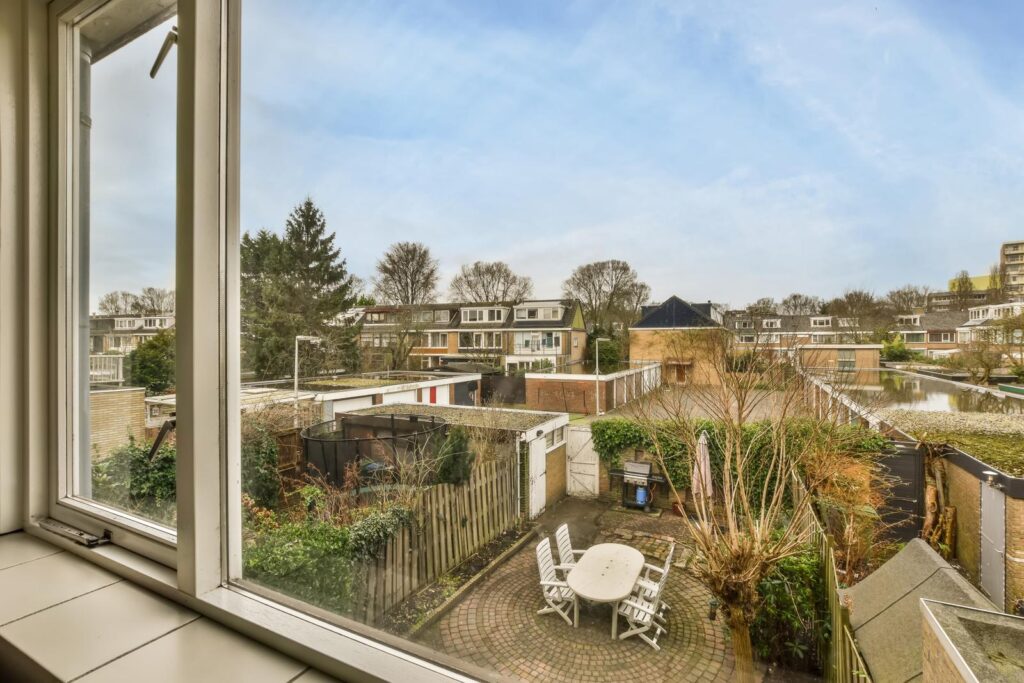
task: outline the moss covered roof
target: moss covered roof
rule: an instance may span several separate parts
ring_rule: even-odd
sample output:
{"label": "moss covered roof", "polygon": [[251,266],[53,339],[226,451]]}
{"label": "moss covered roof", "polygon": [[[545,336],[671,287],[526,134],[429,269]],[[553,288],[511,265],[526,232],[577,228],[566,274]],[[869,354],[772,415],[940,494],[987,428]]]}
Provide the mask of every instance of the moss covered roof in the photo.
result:
{"label": "moss covered roof", "polygon": [[956,413],[895,409],[881,411],[881,416],[889,423],[920,441],[951,445],[1010,476],[1024,477],[1024,416],[987,413]]}
{"label": "moss covered roof", "polygon": [[427,404],[388,404],[352,411],[357,414],[373,415],[392,414],[406,414],[441,417],[450,424],[472,427],[500,429],[523,432],[529,430],[558,417],[559,413],[543,413],[505,409],[453,407]]}

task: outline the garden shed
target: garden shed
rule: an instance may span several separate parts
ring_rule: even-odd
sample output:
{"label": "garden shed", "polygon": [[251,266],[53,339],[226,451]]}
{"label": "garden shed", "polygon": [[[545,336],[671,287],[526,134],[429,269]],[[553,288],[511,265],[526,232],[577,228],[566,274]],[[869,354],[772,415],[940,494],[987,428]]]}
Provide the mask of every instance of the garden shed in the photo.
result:
{"label": "garden shed", "polygon": [[493,451],[487,457],[493,457],[503,452],[517,457],[518,485],[520,490],[516,493],[522,513],[530,518],[538,516],[547,507],[563,497],[566,491],[566,442],[569,418],[568,414],[525,410],[420,404],[394,404],[365,408],[354,412],[361,415],[378,415],[398,413],[442,420],[449,426],[461,426],[469,429],[477,442],[477,448]]}

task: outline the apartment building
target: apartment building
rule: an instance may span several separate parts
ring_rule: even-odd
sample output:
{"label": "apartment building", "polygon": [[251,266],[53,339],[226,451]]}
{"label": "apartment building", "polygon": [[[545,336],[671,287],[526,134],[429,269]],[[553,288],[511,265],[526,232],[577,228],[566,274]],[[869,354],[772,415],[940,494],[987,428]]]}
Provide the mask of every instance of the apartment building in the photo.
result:
{"label": "apartment building", "polygon": [[989,300],[989,292],[987,286],[983,289],[976,289],[968,293],[961,295],[954,291],[932,292],[927,295],[926,304],[927,310],[931,312],[940,312],[945,311],[958,310],[960,300],[965,300],[968,306],[981,305]]}
{"label": "apartment building", "polygon": [[928,356],[939,355],[953,351],[957,348],[957,329],[969,320],[969,313],[961,311],[935,311],[937,312],[911,313],[896,316],[894,332],[902,338],[907,348],[923,352]]}
{"label": "apartment building", "polygon": [[1017,299],[1024,298],[1024,240],[1004,242],[1000,249],[1000,270],[1004,278],[1004,291],[1008,297]]}
{"label": "apartment building", "polygon": [[1024,302],[1010,302],[1007,303],[973,307],[968,310],[969,319],[956,329],[958,343],[964,344],[976,341],[993,341],[999,343],[1011,341],[1004,336],[1008,333],[1013,335],[1016,342],[1016,331],[1020,328],[1024,332]]}
{"label": "apartment building", "polygon": [[580,302],[560,299],[526,301],[518,304],[500,303],[439,303],[414,306],[371,306],[362,311],[360,343],[365,350],[377,349],[385,356],[389,349],[411,345],[408,365],[413,369],[429,369],[462,362],[477,362],[511,371],[561,366],[582,360],[586,349],[586,331]]}
{"label": "apartment building", "polygon": [[90,315],[90,353],[95,354],[120,353],[125,355],[136,349],[139,345],[162,331],[174,327],[175,317],[170,312],[152,315]]}

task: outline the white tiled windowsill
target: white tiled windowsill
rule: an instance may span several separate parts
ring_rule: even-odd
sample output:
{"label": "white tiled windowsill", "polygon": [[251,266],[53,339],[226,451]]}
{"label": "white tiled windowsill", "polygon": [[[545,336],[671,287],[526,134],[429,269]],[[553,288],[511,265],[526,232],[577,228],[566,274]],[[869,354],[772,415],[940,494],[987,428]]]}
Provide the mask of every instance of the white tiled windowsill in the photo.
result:
{"label": "white tiled windowsill", "polygon": [[0,536],[0,669],[3,680],[80,681],[237,681],[279,683],[294,681],[310,683],[333,680],[305,665],[122,578],[75,555],[23,532]]}

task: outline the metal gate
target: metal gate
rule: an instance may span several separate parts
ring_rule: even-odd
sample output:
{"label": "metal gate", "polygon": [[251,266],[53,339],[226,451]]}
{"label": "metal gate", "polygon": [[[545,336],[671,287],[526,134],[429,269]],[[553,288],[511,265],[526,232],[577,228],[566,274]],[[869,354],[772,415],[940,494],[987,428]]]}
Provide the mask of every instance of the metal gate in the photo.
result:
{"label": "metal gate", "polygon": [[1005,586],[1005,494],[996,487],[981,483],[981,587],[991,600],[1001,609],[1005,608],[1004,590]]}
{"label": "metal gate", "polygon": [[593,447],[591,430],[588,426],[569,427],[567,443],[567,495],[583,497],[596,497],[599,492],[599,458]]}

